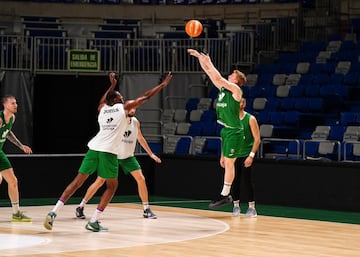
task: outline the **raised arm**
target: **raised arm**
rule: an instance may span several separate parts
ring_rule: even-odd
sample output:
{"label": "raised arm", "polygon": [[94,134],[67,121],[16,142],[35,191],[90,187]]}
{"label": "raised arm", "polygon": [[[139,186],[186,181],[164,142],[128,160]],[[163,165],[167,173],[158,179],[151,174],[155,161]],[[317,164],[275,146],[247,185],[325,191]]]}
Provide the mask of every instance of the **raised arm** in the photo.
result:
{"label": "raised arm", "polygon": [[240,100],[241,96],[242,96],[242,92],[238,85],[235,84],[224,78],[220,73],[215,67],[212,62],[209,55],[208,54],[200,53],[197,50],[193,49],[188,49],[188,53],[193,56],[197,58],[198,58],[200,66],[201,66],[204,71],[208,76],[214,85],[219,89],[223,87],[232,92],[235,98],[235,99]]}
{"label": "raised arm", "polygon": [[141,96],[133,100],[126,101],[124,105],[124,109],[128,111],[133,108],[136,108],[144,103],[159,92],[160,92],[160,90],[167,86],[170,82],[172,78],[172,74],[173,73],[169,72],[166,77],[165,80],[158,85],[151,89],[147,91]]}
{"label": "raised arm", "polygon": [[114,90],[115,86],[117,85],[116,74],[113,72],[112,71],[109,75],[109,79],[111,84],[110,85],[110,86],[101,98],[98,106],[98,111],[100,111],[100,110],[106,102],[106,97],[109,92]]}

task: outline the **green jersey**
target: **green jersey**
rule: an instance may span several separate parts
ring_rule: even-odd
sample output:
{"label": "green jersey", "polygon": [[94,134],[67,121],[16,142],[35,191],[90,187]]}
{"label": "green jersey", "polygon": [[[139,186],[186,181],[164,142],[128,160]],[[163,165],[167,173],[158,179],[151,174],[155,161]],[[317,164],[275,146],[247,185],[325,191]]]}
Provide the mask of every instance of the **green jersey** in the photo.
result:
{"label": "green jersey", "polygon": [[251,130],[250,123],[251,114],[247,113],[245,113],[245,116],[241,119],[240,120],[243,126],[244,130],[244,139],[243,146],[241,150],[241,157],[243,157],[248,156],[251,151],[252,148],[254,143],[254,138]]}
{"label": "green jersey", "polygon": [[13,115],[10,119],[8,123],[5,122],[4,114],[2,110],[0,113],[0,117],[2,120],[2,124],[0,128],[0,149],[1,151],[6,141],[8,133],[9,133],[13,125]]}
{"label": "green jersey", "polygon": [[242,125],[239,119],[240,106],[240,102],[236,101],[232,96],[232,92],[222,87],[219,91],[216,105],[216,109],[218,122],[228,128],[241,129]]}
{"label": "green jersey", "polygon": [[232,96],[232,92],[225,89],[226,88],[221,88],[218,94],[218,97],[216,105],[217,118],[217,122],[224,126],[221,130],[220,135],[222,139],[222,153],[225,157],[232,158],[236,158],[241,156],[242,150],[242,146],[244,139],[244,135],[242,123],[241,123],[239,118],[240,108],[240,102],[236,101]]}

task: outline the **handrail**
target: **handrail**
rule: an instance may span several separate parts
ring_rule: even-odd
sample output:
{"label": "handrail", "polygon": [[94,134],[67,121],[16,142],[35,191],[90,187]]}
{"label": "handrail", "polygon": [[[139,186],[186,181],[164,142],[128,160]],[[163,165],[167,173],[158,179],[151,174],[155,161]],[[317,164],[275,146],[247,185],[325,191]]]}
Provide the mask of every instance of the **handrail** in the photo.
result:
{"label": "handrail", "polygon": [[337,161],[340,161],[341,159],[341,145],[340,141],[336,140],[322,139],[311,139],[307,140],[304,140],[303,147],[303,159],[307,158],[306,157],[306,143],[311,142],[331,142],[336,144],[337,146]]}
{"label": "handrail", "polygon": [[264,158],[263,149],[263,144],[266,142],[296,142],[297,148],[296,156],[299,160],[301,156],[300,151],[300,147],[301,141],[298,139],[292,139],[276,138],[272,138],[264,137],[266,138],[262,138],[260,144],[260,151],[258,151],[258,157],[263,158]]}

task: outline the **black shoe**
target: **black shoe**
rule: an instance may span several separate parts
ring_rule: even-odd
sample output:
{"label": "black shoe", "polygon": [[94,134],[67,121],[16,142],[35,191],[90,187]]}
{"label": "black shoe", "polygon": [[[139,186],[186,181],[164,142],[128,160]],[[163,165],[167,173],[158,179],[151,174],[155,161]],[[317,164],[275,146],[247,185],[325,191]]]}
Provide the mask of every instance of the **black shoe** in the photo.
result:
{"label": "black shoe", "polygon": [[226,196],[220,195],[217,199],[213,200],[209,205],[209,208],[218,208],[222,206],[227,204],[232,203],[233,200],[231,195]]}
{"label": "black shoe", "polygon": [[85,219],[86,217],[84,213],[84,207],[78,207],[77,206],[76,211],[75,213],[77,218],[80,219]]}
{"label": "black shoe", "polygon": [[153,213],[150,208],[146,208],[148,209],[144,210],[143,215],[144,218],[153,219],[157,219],[157,218],[156,214]]}

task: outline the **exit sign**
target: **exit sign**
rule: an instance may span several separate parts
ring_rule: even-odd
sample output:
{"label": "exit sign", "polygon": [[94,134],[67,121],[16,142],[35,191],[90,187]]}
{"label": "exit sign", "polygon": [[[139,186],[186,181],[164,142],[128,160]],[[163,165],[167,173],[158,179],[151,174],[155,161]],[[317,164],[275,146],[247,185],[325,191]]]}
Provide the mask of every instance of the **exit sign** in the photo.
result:
{"label": "exit sign", "polygon": [[68,70],[75,71],[81,71],[88,72],[99,71],[100,69],[100,52],[96,50],[69,50],[68,53]]}

